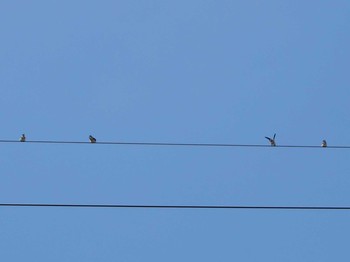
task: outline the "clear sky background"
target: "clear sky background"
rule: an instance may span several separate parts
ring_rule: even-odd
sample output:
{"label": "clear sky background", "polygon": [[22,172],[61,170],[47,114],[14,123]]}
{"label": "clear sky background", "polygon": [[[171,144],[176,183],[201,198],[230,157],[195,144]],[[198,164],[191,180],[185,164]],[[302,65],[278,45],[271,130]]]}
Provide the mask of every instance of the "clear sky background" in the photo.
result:
{"label": "clear sky background", "polygon": [[[0,2],[0,101],[1,139],[18,139],[23,132],[29,140],[52,140],[87,141],[90,133],[99,141],[261,144],[269,144],[265,137],[277,133],[277,145],[320,145],[323,138],[331,145],[350,145],[349,90],[350,2],[346,0],[328,1],[307,1],[155,0],[53,1],[14,1]],[[160,147],[77,144],[61,145],[25,143],[0,143],[0,203],[11,203],[198,205],[251,205],[350,206],[350,181],[349,150],[345,149]],[[1,207],[0,212],[0,261],[175,261],[344,261],[349,259],[350,211],[215,210],[100,209]]]}

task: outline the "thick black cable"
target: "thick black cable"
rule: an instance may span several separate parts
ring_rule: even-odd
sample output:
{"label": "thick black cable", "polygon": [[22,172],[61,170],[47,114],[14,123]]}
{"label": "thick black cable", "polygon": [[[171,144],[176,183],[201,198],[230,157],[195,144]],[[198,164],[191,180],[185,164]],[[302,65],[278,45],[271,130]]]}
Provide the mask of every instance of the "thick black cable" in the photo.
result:
{"label": "thick black cable", "polygon": [[82,144],[117,145],[123,145],[146,146],[176,146],[199,147],[253,147],[257,148],[260,147],[283,148],[314,148],[325,149],[329,148],[336,149],[350,149],[350,146],[328,146],[325,148],[320,146],[310,145],[277,145],[273,147],[269,145],[244,144],[238,144],[216,143],[180,143],[158,142],[102,142],[104,141],[94,143],[83,141],[63,141],[41,140],[34,140],[22,142],[15,140],[0,140],[0,143],[29,143],[52,144]]}
{"label": "thick black cable", "polygon": [[230,205],[138,205],[100,204],[54,204],[32,203],[0,203],[0,207],[46,207],[77,208],[128,208],[151,209],[239,209],[272,210],[350,210],[350,206],[252,206]]}

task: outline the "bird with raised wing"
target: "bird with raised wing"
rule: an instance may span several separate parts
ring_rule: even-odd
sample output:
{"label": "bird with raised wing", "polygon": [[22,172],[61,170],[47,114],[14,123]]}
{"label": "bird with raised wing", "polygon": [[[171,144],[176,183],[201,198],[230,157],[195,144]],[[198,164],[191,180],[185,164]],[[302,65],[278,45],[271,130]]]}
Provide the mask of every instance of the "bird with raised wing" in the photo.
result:
{"label": "bird with raised wing", "polygon": [[264,138],[268,139],[271,145],[272,146],[276,146],[276,144],[275,140],[276,134],[274,134],[273,138],[267,137]]}

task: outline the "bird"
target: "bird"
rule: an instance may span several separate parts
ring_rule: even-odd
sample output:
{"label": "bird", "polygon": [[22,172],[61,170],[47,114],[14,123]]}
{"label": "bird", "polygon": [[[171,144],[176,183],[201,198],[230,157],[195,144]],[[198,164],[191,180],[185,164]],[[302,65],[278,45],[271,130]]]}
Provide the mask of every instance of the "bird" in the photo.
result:
{"label": "bird", "polygon": [[271,145],[272,146],[276,146],[276,144],[275,140],[276,134],[274,134],[273,138],[266,137],[264,138],[268,139]]}
{"label": "bird", "polygon": [[321,146],[323,147],[327,147],[327,143],[326,140],[323,140]]}
{"label": "bird", "polygon": [[26,140],[25,134],[22,134],[21,138],[20,136],[20,142],[25,142]]}
{"label": "bird", "polygon": [[96,143],[96,138],[92,137],[94,136],[89,135],[89,139],[91,143]]}

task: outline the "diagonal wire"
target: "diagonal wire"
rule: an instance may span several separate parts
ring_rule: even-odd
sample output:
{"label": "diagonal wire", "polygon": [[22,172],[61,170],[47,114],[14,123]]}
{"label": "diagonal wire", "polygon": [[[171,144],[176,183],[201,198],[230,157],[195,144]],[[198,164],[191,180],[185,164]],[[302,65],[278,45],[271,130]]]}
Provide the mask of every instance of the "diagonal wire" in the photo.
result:
{"label": "diagonal wire", "polygon": [[[105,145],[122,145],[145,146],[175,146],[198,147],[245,147],[262,148],[271,147],[270,145],[252,144],[241,144],[219,143],[184,143],[162,142],[135,142],[103,141],[94,143],[94,144]],[[0,143],[28,143],[51,144],[91,144],[90,142],[82,141],[64,141],[42,140],[27,140],[26,142],[22,142],[15,140],[0,140]],[[277,145],[272,148],[319,148],[326,149],[320,146],[310,145]],[[325,148],[340,149],[350,149],[350,146],[328,146]]]}

